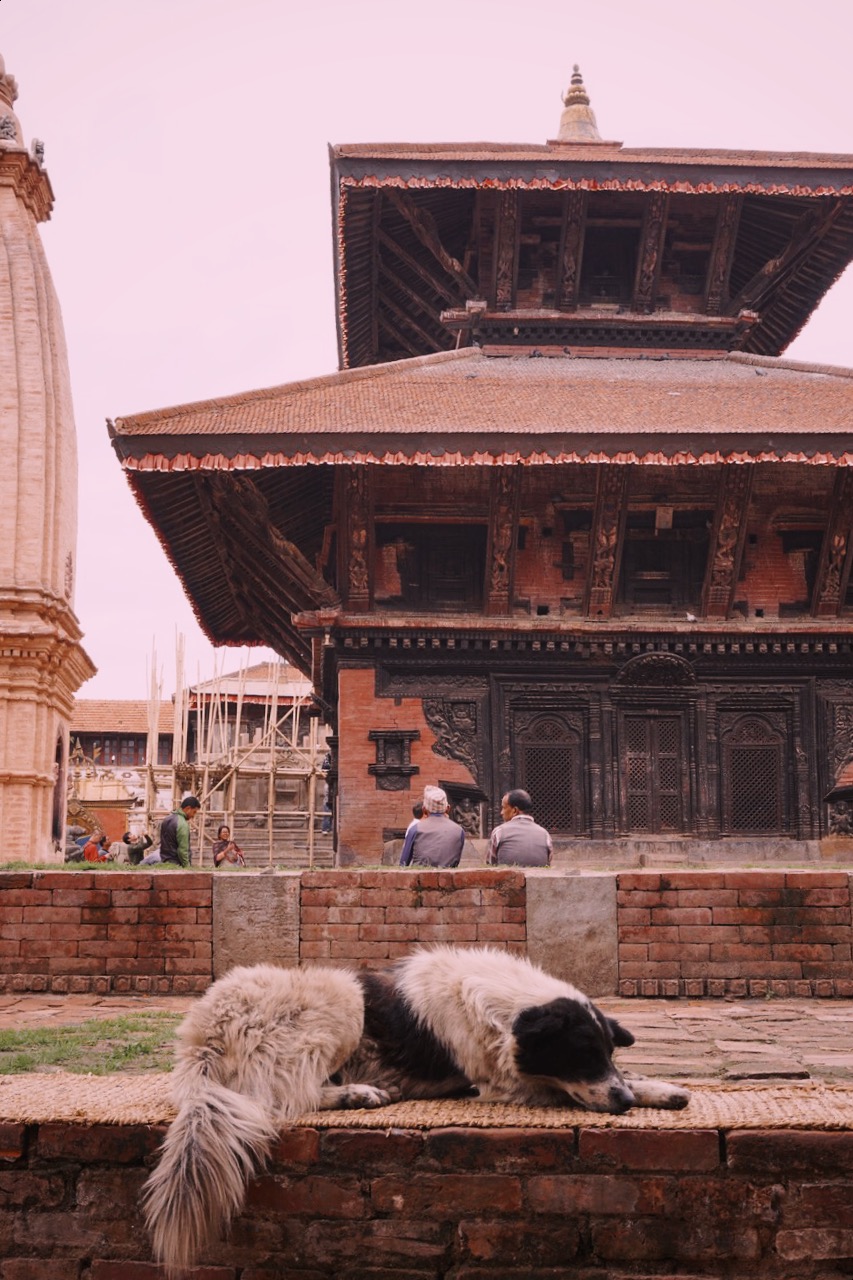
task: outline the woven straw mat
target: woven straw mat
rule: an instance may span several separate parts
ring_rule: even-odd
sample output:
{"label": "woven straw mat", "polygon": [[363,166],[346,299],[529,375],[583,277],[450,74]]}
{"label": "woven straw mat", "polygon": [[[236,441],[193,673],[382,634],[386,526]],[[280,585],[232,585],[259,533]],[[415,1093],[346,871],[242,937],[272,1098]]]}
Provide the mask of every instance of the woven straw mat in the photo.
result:
{"label": "woven straw mat", "polygon": [[[534,1108],[460,1100],[405,1102],[374,1110],[334,1111],[306,1114],[294,1123],[299,1127],[389,1130],[452,1127],[564,1129],[576,1126],[645,1129],[781,1129],[853,1130],[853,1086],[806,1081],[781,1083],[705,1084],[691,1086],[691,1101],[684,1110],[676,1112],[637,1108],[620,1117],[573,1108]],[[174,1117],[169,1074],[83,1076],[60,1073],[0,1076],[0,1121],[16,1123],[65,1123],[126,1125],[169,1123]]]}

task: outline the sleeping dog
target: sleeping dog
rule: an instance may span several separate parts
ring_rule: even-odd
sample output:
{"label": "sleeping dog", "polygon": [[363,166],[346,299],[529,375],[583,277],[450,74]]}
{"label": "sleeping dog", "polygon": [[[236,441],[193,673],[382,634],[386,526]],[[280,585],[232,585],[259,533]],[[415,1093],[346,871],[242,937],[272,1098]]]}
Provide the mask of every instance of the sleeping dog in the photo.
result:
{"label": "sleeping dog", "polygon": [[535,1106],[571,1105],[620,1115],[634,1105],[673,1109],[684,1108],[690,1096],[682,1089],[660,1081],[624,1077],[612,1060],[613,1049],[634,1043],[630,1032],[600,1011],[586,995],[524,959],[495,950],[439,947],[416,951],[384,973],[355,972],[325,967],[285,969],[268,966],[234,969],[210,988],[182,1022],[172,1090],[177,1112],[144,1193],[145,1212],[157,1256],[173,1274],[187,1268],[242,1208],[248,1179],[263,1164],[280,1129],[302,1113],[320,1109],[380,1107],[397,1100],[470,1096],[483,1101]]}

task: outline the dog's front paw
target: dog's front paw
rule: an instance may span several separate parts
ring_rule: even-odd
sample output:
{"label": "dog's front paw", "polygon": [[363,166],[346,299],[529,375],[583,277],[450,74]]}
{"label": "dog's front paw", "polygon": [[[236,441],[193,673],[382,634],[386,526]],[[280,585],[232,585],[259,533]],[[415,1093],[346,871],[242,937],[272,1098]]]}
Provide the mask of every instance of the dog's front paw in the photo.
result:
{"label": "dog's front paw", "polygon": [[664,1095],[661,1100],[657,1105],[663,1109],[680,1110],[685,1108],[688,1104],[690,1100],[690,1092],[684,1089],[673,1087],[669,1093]]}
{"label": "dog's front paw", "polygon": [[353,1084],[347,1086],[342,1090],[339,1100],[339,1107],[346,1109],[373,1109],[390,1105],[393,1100],[389,1092],[371,1085],[363,1084]]}

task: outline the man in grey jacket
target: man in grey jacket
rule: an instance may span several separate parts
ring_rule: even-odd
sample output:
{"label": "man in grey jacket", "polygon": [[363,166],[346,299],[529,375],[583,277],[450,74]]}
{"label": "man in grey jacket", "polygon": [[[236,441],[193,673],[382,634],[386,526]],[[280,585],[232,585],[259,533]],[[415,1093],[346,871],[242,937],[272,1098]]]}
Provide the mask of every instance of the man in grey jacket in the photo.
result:
{"label": "man in grey jacket", "polygon": [[423,800],[424,816],[409,826],[401,855],[400,866],[408,865],[437,868],[450,868],[458,866],[465,841],[465,832],[461,826],[450,819],[447,813],[448,801],[446,793],[440,788],[433,786],[426,786]]}
{"label": "man in grey jacket", "polygon": [[521,789],[512,789],[502,797],[501,812],[504,822],[492,830],[487,858],[487,865],[550,866],[552,851],[552,842],[549,833],[534,821],[532,814],[533,804],[529,793]]}

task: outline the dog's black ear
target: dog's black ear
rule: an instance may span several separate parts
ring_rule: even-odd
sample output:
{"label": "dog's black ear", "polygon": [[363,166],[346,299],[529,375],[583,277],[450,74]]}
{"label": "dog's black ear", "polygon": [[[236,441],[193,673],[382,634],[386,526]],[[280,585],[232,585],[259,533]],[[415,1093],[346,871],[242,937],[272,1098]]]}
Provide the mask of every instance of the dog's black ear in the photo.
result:
{"label": "dog's black ear", "polygon": [[629,1047],[635,1043],[635,1038],[632,1033],[614,1018],[608,1016],[607,1021],[613,1040],[615,1047]]}
{"label": "dog's black ear", "polygon": [[570,1001],[565,999],[558,999],[546,1005],[529,1007],[519,1013],[513,1023],[512,1030],[516,1038],[527,1042],[553,1037],[562,1033],[577,1020],[577,1014]]}

